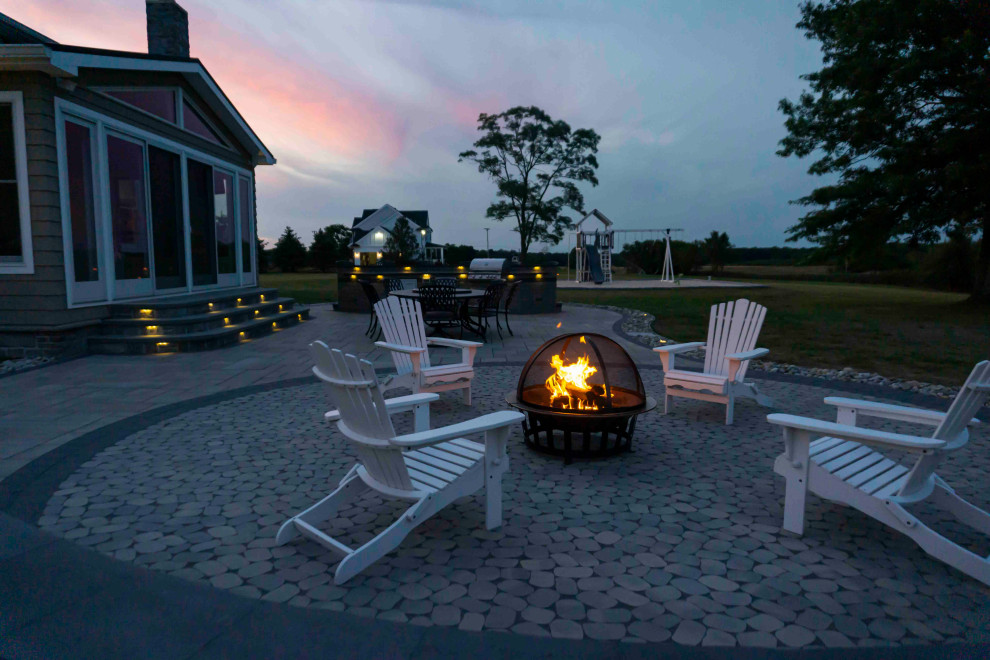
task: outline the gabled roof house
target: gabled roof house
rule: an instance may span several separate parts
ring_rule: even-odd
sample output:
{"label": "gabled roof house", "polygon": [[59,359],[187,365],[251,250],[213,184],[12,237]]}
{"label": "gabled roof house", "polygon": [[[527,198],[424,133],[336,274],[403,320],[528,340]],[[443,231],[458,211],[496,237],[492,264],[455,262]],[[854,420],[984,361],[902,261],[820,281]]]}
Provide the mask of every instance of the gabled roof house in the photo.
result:
{"label": "gabled roof house", "polygon": [[109,315],[110,303],[256,286],[255,167],[275,164],[275,158],[198,59],[189,56],[187,13],[173,0],[146,0],[148,52],[127,52],[63,45],[0,13],[0,349],[29,346],[33,337],[93,325]]}
{"label": "gabled roof house", "polygon": [[405,218],[420,240],[418,259],[443,262],[443,246],[432,242],[432,229],[429,223],[429,212],[424,210],[400,211],[388,204],[378,209],[365,209],[362,215],[353,219],[351,244],[355,265],[373,265],[381,259],[385,244],[392,232],[397,221],[401,218]]}

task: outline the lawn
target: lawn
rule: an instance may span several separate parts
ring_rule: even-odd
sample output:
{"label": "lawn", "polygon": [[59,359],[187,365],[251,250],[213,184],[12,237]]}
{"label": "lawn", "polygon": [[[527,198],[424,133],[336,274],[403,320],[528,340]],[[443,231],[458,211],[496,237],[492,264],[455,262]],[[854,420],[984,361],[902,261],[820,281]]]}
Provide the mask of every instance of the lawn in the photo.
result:
{"label": "lawn", "polygon": [[656,316],[655,331],[678,341],[705,340],[710,305],[743,296],[764,304],[769,310],[758,345],[771,349],[768,359],[805,366],[817,366],[877,372],[883,375],[946,384],[960,384],[976,362],[990,358],[990,308],[965,303],[966,295],[884,286],[821,283],[766,281],[767,287],[735,290],[715,289],[630,291],[558,290],[558,301],[613,305],[643,310]]}
{"label": "lawn", "polygon": [[[896,287],[849,284],[767,280],[766,288],[602,291],[596,290],[558,290],[558,301],[614,305],[646,311],[656,316],[656,332],[679,341],[705,340],[710,305],[737,297],[747,297],[767,306],[768,312],[759,344],[772,350],[768,359],[786,363],[877,372],[887,376],[959,385],[977,361],[990,358],[990,307],[967,304],[965,295]],[[306,304],[336,301],[336,275],[313,272],[261,275],[261,285],[278,288],[280,293]]]}
{"label": "lawn", "polygon": [[260,275],[260,284],[264,287],[278,288],[280,295],[293,298],[300,303],[307,304],[332,302],[337,300],[337,273],[301,272],[299,273],[268,273]]}

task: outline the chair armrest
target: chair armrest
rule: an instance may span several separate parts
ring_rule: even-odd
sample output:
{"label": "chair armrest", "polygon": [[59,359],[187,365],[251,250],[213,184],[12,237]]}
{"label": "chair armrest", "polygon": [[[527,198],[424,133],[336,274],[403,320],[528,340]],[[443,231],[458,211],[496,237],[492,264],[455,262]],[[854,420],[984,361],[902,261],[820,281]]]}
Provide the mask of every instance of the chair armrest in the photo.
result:
{"label": "chair armrest", "polygon": [[471,420],[435,429],[398,436],[388,441],[393,445],[406,448],[425,446],[473,434],[509,426],[522,420],[525,415],[516,411],[501,411],[487,414]]}
{"label": "chair armrest", "polygon": [[705,342],[690,342],[686,343],[676,344],[665,346],[656,347],[652,349],[659,354],[662,364],[662,368],[665,373],[674,369],[675,355],[692,350],[705,347]]}
{"label": "chair armrest", "polygon": [[769,414],[766,419],[772,424],[808,432],[816,435],[833,437],[858,442],[863,444],[913,452],[919,452],[942,448],[946,443],[941,440],[888,432],[829,422],[786,414]]}
{"label": "chair armrest", "polygon": [[689,342],[687,343],[683,343],[657,347],[653,348],[653,351],[658,353],[677,354],[688,351],[704,347],[706,346],[705,342]]}
{"label": "chair armrest", "polygon": [[769,353],[769,349],[763,348],[758,348],[748,351],[726,355],[725,359],[729,361],[729,371],[728,376],[730,382],[735,382],[737,374],[743,363],[763,356]]}
{"label": "chair armrest", "polygon": [[[433,393],[420,393],[391,398],[385,400],[386,409],[390,415],[397,413],[406,412],[412,410],[417,406],[425,404],[429,404],[440,399],[439,394]],[[332,410],[325,413],[324,417],[327,422],[334,422],[340,420],[340,414],[338,410]]]}
{"label": "chair armrest", "polygon": [[746,361],[756,359],[769,353],[769,349],[763,348],[757,348],[749,351],[725,355],[725,359],[732,361]]}
{"label": "chair armrest", "polygon": [[461,349],[461,362],[469,366],[473,365],[477,348],[484,346],[484,343],[462,340],[458,340],[432,337],[427,339],[427,343],[442,346]]}
{"label": "chair armrest", "polygon": [[480,342],[442,338],[428,337],[427,339],[427,343],[454,348],[467,348],[471,347],[476,348],[482,347],[484,344]]}
{"label": "chair armrest", "polygon": [[[937,426],[943,421],[947,413],[911,407],[840,397],[826,397],[823,402],[828,405],[836,406],[840,415],[847,414],[858,415]],[[979,424],[979,420],[973,417],[967,425]]]}
{"label": "chair armrest", "polygon": [[388,350],[410,354],[421,354],[428,350],[424,347],[418,347],[401,345],[378,341],[374,345]]}

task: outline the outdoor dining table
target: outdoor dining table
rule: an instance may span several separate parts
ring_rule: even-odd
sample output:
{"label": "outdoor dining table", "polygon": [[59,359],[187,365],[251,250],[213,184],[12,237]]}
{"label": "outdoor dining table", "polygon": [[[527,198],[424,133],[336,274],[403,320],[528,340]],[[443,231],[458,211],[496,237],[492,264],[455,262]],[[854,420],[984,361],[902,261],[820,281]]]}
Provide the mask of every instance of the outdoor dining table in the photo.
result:
{"label": "outdoor dining table", "polygon": [[[471,300],[477,300],[483,298],[485,294],[485,290],[473,289],[458,289],[455,293],[455,298],[460,304],[459,308],[461,325],[463,329],[466,329],[475,334],[483,337],[485,333],[483,325],[473,322],[470,317],[468,307]],[[420,298],[419,289],[411,289],[407,290],[399,290],[390,292],[389,295],[403,298],[416,299]]]}

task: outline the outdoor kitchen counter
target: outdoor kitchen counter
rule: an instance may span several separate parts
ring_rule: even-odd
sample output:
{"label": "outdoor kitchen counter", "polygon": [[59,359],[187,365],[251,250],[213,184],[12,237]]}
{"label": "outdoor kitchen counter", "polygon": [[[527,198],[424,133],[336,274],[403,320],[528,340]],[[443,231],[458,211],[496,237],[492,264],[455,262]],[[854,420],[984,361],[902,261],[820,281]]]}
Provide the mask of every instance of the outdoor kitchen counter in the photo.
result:
{"label": "outdoor kitchen counter", "polygon": [[[462,288],[484,289],[491,280],[472,278],[467,266],[362,266],[338,268],[338,293],[336,309],[343,312],[367,312],[371,309],[359,283],[363,279],[373,283],[383,296],[385,279],[415,280],[417,287],[430,279],[443,278],[454,278]],[[509,310],[512,314],[540,314],[558,312],[559,308],[556,298],[557,277],[554,267],[538,267],[526,268],[516,267],[508,270],[505,279],[507,285],[517,281],[519,285]]]}

